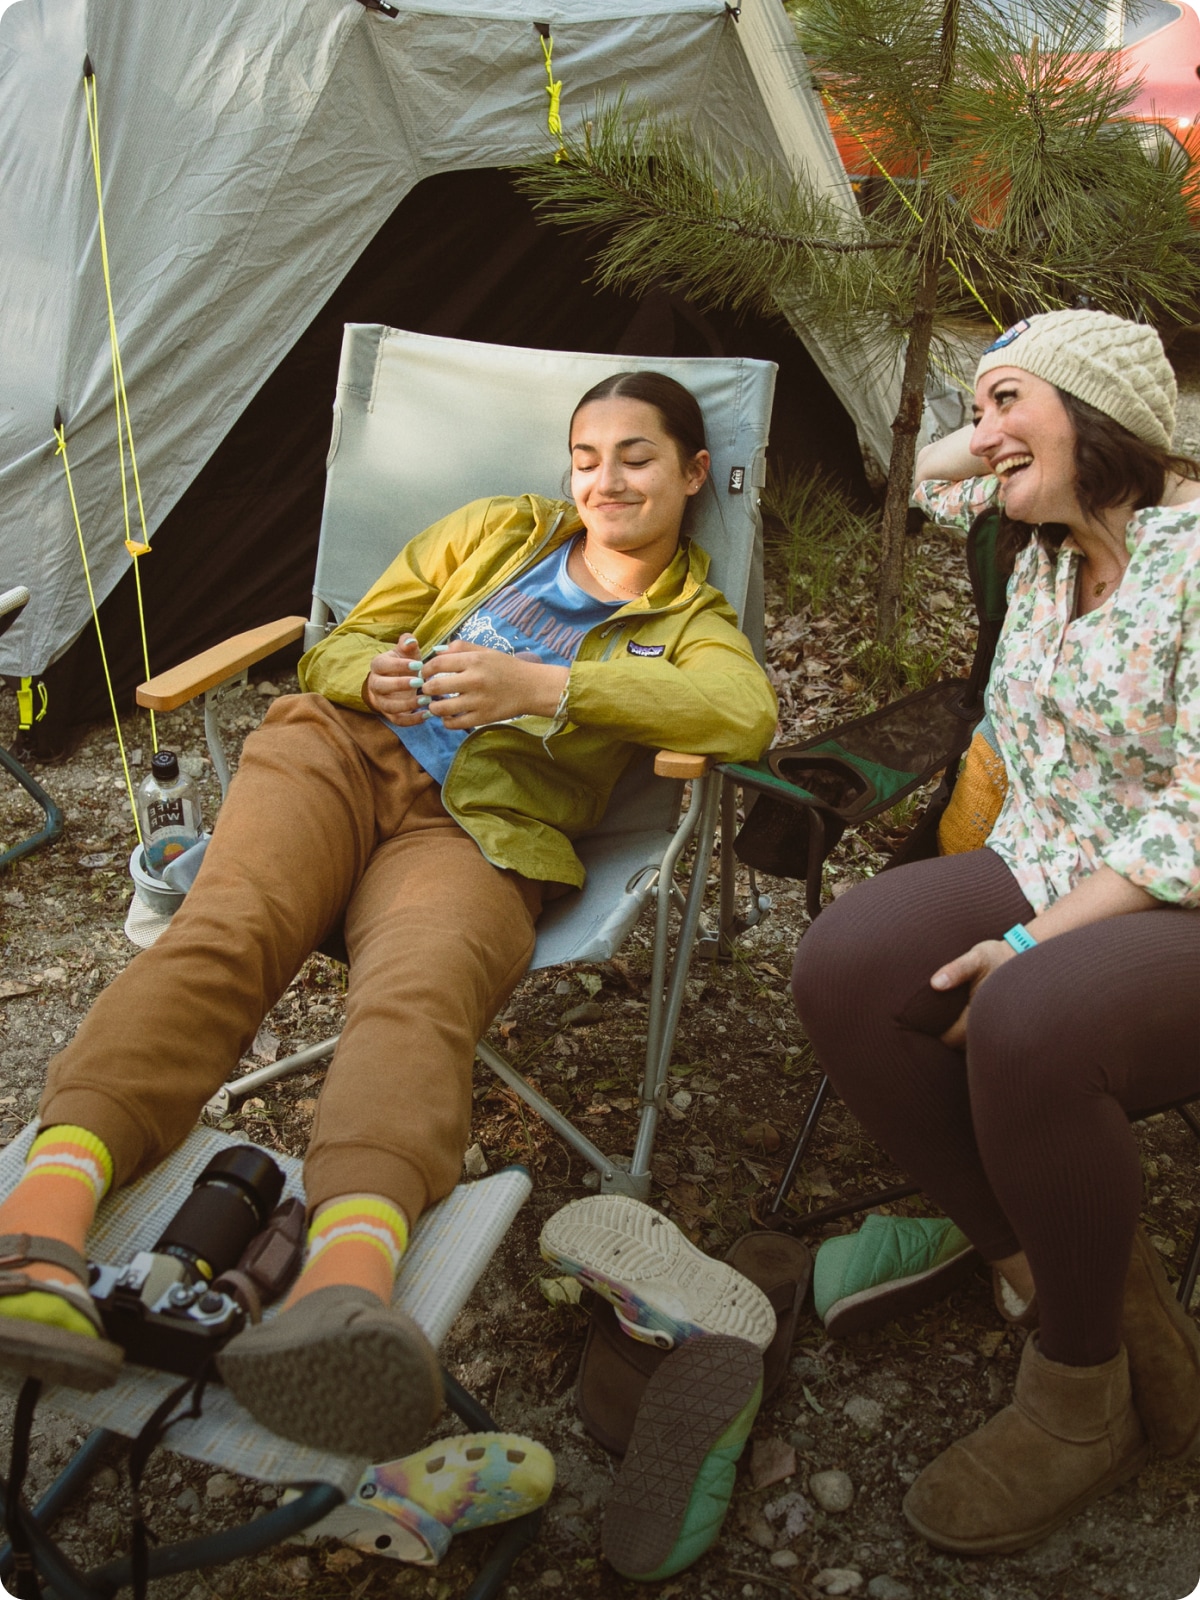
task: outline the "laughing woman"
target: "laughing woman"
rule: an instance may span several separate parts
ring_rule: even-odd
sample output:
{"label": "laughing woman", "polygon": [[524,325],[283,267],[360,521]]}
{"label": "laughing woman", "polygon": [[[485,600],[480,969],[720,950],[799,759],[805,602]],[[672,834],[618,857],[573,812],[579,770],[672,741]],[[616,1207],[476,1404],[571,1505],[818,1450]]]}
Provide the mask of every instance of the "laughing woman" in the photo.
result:
{"label": "laughing woman", "polygon": [[1155,332],[1096,311],[1065,311],[1018,322],[983,355],[976,378],[974,425],[926,449],[918,460],[916,504],[940,522],[962,526],[997,503],[1015,561],[988,702],[1009,782],[1006,801],[985,849],[899,867],[832,904],[800,944],[793,984],[798,1007],[819,1059],[849,1107],[1037,1313],[1017,1378],[1014,1404],[928,1465],[904,1500],[909,1523],[939,1547],[967,1553],[1023,1549],[1140,1468],[1151,1446],[1179,1458],[1200,1446],[1200,1335],[1177,1303],[1138,1220],[1143,1186],[1129,1115],[1200,1093],[1200,486],[1195,465],[1170,455],[1177,385]]}

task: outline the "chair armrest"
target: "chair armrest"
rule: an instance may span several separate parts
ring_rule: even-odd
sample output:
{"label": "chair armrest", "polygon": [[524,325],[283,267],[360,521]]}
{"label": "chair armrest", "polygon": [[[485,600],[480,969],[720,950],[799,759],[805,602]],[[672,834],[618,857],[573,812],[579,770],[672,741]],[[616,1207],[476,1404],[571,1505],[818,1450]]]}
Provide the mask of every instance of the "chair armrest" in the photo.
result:
{"label": "chair armrest", "polygon": [[680,780],[697,779],[704,776],[710,769],[712,762],[710,757],[660,749],[656,754],[654,764],[655,775]]}
{"label": "chair armrest", "polygon": [[135,696],[139,705],[157,711],[170,711],[270,655],[302,635],[306,624],[306,618],[291,616],[236,635],[138,686]]}

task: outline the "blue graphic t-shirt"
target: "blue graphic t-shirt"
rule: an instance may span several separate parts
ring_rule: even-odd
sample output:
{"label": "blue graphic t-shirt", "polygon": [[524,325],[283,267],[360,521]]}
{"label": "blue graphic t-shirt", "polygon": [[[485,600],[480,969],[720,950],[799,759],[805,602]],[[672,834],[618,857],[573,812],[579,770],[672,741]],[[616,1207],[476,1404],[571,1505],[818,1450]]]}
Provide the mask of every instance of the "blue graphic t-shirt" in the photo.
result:
{"label": "blue graphic t-shirt", "polygon": [[[601,601],[588,594],[568,575],[567,562],[575,541],[571,540],[493,595],[463,621],[446,642],[459,640],[552,665],[570,666],[586,633],[626,603],[621,600]],[[420,765],[441,784],[468,730],[448,730],[440,718],[433,716],[419,725],[408,727],[387,723]]]}

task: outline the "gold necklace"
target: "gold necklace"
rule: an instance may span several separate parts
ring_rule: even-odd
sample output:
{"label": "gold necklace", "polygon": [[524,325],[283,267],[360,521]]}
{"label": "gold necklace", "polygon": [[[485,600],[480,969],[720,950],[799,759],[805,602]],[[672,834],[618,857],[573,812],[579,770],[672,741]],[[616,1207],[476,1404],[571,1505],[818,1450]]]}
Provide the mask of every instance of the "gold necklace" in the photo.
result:
{"label": "gold necklace", "polygon": [[586,537],[580,548],[581,557],[585,565],[596,579],[611,589],[615,589],[632,597],[638,598],[643,597],[646,592],[645,588],[639,589],[634,589],[621,584],[607,576],[595,567],[586,554]]}

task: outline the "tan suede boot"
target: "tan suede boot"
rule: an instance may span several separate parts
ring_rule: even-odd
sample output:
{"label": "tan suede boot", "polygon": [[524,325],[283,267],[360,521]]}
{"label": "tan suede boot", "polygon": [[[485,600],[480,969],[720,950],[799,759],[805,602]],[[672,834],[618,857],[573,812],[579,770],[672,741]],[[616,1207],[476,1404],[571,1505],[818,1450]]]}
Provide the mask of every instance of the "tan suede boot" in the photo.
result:
{"label": "tan suede boot", "polygon": [[1012,1404],[969,1437],[952,1445],[921,1473],[906,1496],[902,1506],[909,1523],[933,1545],[958,1553],[1008,1553],[1036,1544],[1076,1512],[1138,1471],[1150,1452],[1132,1399],[1125,1351],[1100,1366],[1082,1368],[1056,1363],[1043,1356],[1032,1333],[1024,1348]]}
{"label": "tan suede boot", "polygon": [[1137,1228],[1123,1302],[1123,1336],[1128,1355],[1133,1398],[1149,1439],[1160,1454],[1167,1458],[1188,1457],[1200,1446],[1200,1329],[1176,1299],[1157,1252],[1142,1227]]}

